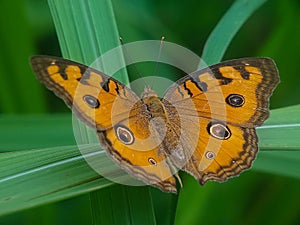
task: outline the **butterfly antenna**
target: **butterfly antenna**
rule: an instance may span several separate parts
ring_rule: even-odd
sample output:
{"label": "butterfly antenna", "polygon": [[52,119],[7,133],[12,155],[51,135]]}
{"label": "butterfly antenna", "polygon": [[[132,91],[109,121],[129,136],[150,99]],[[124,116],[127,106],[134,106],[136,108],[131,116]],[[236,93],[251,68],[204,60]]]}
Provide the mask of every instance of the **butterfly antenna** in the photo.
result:
{"label": "butterfly antenna", "polygon": [[[121,37],[119,37],[119,38],[122,48],[124,56],[125,63],[127,66],[126,59],[126,58],[130,59],[128,60],[132,62],[132,57],[131,59],[130,54],[128,54],[127,50],[124,44],[123,38]],[[146,82],[144,80],[142,76],[138,70],[135,64],[132,65],[135,71],[139,78],[142,78],[145,85],[146,87]]]}
{"label": "butterfly antenna", "polygon": [[152,89],[152,87],[154,83],[155,78],[157,74],[159,63],[159,62],[161,55],[163,45],[165,38],[166,37],[162,36],[159,49],[158,56],[156,62],[155,68],[153,73],[153,77],[154,77],[151,82],[150,88]]}

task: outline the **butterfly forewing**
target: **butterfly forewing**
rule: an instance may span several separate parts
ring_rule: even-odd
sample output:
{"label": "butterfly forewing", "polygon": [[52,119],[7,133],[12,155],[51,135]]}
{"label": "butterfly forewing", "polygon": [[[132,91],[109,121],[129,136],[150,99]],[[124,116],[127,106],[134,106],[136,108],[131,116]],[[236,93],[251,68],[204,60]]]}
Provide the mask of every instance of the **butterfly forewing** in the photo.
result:
{"label": "butterfly forewing", "polygon": [[[55,57],[43,56],[35,56],[31,58],[31,63],[34,71],[40,81],[45,84],[46,87],[54,92],[58,97],[62,98],[78,117],[89,126],[102,130],[113,126],[113,120],[117,120],[128,114],[131,107],[139,98],[129,89],[121,83],[99,71],[78,63],[68,60]],[[109,116],[114,108],[116,111],[113,118]]]}
{"label": "butterfly forewing", "polygon": [[264,120],[269,116],[269,98],[279,82],[278,72],[274,61],[268,58],[246,58],[242,59],[232,60],[213,65],[207,68],[194,72],[179,80],[166,91],[164,98],[171,102],[187,114],[194,113],[194,109],[192,110],[185,106],[185,101],[192,99],[199,117],[212,118],[218,120],[226,120],[226,122],[244,126],[254,126],[261,125]]}

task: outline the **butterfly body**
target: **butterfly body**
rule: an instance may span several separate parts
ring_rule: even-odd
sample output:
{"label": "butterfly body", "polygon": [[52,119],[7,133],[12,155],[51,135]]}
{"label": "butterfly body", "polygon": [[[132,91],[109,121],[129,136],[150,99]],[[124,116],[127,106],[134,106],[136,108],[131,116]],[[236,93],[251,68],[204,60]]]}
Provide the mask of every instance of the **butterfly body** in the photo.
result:
{"label": "butterfly body", "polygon": [[277,69],[273,61],[267,58],[253,58],[233,60],[217,64],[195,72],[184,77],[169,87],[161,98],[147,86],[140,99],[134,92],[118,81],[98,71],[81,64],[72,61],[54,57],[42,56],[31,57],[31,64],[39,80],[61,97],[79,118],[89,126],[96,130],[100,142],[111,158],[127,172],[133,176],[164,191],[171,192],[176,192],[176,178],[180,181],[177,171],[181,169],[193,175],[202,185],[209,180],[224,181],[231,177],[238,175],[242,171],[250,168],[258,150],[255,127],[261,125],[269,115],[269,98],[279,81]]}

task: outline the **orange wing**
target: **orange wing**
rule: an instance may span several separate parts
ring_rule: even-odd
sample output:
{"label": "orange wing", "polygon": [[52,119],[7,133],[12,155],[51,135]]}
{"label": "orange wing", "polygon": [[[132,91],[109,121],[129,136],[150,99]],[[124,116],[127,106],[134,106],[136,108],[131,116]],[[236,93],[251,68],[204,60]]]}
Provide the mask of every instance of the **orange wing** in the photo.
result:
{"label": "orange wing", "polygon": [[[173,175],[179,179],[176,171],[172,164],[168,162],[165,152],[161,151],[161,146],[156,135],[152,135],[148,128],[147,120],[142,120],[137,116],[127,120],[123,121],[115,125],[115,127],[98,133],[101,142],[106,148],[115,161],[131,175],[143,181],[148,184],[155,186],[166,192],[176,192],[176,181]],[[138,130],[142,127],[142,133]],[[136,123],[142,123],[143,123],[139,125]]]}
{"label": "orange wing", "polygon": [[[180,142],[180,146],[187,146],[186,161],[185,165],[175,157],[171,157],[174,164],[180,167],[193,175],[202,184],[209,180],[225,181],[227,179],[238,174],[251,166],[257,152],[257,139],[255,127],[260,125],[269,117],[269,98],[279,81],[277,69],[273,61],[267,58],[248,58],[223,62],[195,72],[185,77],[178,81],[168,89],[164,96],[164,101],[170,102],[176,109],[180,115],[181,121],[181,134],[187,137]],[[195,122],[191,122],[191,118],[198,118],[198,126],[195,126]],[[174,126],[178,126],[177,121],[172,121],[172,115],[170,122]],[[176,149],[169,155],[175,155]],[[191,141],[193,144],[194,148],[191,148]]]}
{"label": "orange wing", "polygon": [[[124,85],[116,80],[101,72],[79,63],[57,57],[43,56],[35,56],[31,58],[31,65],[37,77],[46,87],[54,92],[58,97],[62,98],[75,114],[79,118],[89,126],[100,130],[104,130],[113,126],[114,120],[116,121],[124,119],[124,115],[127,115],[130,109],[139,99],[133,92]],[[112,119],[112,113],[114,114]]]}
{"label": "orange wing", "polygon": [[140,99],[129,89],[121,83],[114,79],[96,70],[75,62],[61,58],[45,56],[33,56],[31,60],[32,67],[39,80],[49,89],[53,91],[58,97],[62,98],[73,111],[77,117],[91,127],[97,130],[100,141],[107,151],[108,155],[127,172],[133,176],[147,183],[169,192],[176,192],[176,181],[173,176],[174,172],[172,166],[167,163],[165,154],[159,151],[159,146],[151,148],[151,142],[157,142],[155,135],[149,139],[149,134],[148,126],[144,127],[149,122],[144,114]]}

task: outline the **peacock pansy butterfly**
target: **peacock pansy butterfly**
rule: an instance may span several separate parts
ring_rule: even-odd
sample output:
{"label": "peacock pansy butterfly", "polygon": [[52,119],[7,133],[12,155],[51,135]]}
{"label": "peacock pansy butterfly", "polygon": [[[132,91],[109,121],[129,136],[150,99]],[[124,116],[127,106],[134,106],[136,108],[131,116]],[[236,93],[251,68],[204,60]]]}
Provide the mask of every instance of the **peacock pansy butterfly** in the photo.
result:
{"label": "peacock pansy butterfly", "polygon": [[279,82],[279,76],[276,66],[270,58],[246,58],[222,62],[194,72],[182,78],[168,88],[161,99],[150,88],[146,88],[140,99],[135,93],[120,82],[101,72],[76,62],[60,58],[47,56],[32,56],[31,65],[38,79],[58,96],[63,99],[66,103],[82,121],[96,130],[100,142],[106,150],[108,155],[122,168],[132,176],[167,192],[176,192],[176,178],[180,180],[176,171],[180,169],[189,173],[197,179],[200,184],[204,184],[209,180],[224,181],[231,177],[238,175],[244,170],[250,168],[258,150],[258,139],[254,128],[261,125],[269,117],[269,98]]}

